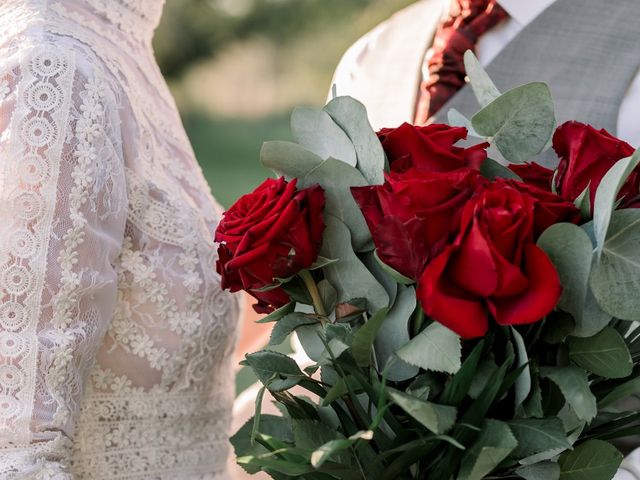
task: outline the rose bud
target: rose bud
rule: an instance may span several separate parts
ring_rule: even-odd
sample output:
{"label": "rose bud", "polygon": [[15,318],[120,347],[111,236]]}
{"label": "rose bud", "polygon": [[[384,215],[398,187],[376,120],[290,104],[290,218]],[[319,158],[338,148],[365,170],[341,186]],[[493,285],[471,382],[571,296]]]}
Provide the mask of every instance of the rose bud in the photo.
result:
{"label": "rose bud", "polygon": [[405,123],[394,129],[387,128],[380,130],[377,134],[390,163],[391,170],[397,172],[404,172],[411,168],[425,171],[440,172],[452,171],[464,167],[478,169],[487,157],[486,149],[490,144],[483,143],[467,148],[453,146],[460,140],[466,139],[468,132],[465,127],[453,127],[442,124],[433,124],[426,126],[416,126]]}
{"label": "rose bud", "polygon": [[460,231],[451,246],[429,263],[418,283],[417,295],[427,315],[465,338],[484,336],[489,327],[489,315],[500,325],[528,324],[542,320],[557,304],[562,290],[558,274],[548,257],[534,242],[534,198],[517,190],[505,182],[497,181],[489,186],[478,196],[469,201],[463,210]]}
{"label": "rose bud", "polygon": [[233,291],[245,290],[259,301],[253,308],[259,313],[268,313],[288,303],[290,299],[282,288],[268,289],[276,279],[290,277],[311,266],[317,258],[322,241],[324,226],[323,212],[325,201],[324,190],[317,185],[300,191],[296,189],[297,180],[287,181],[283,178],[266,180],[251,193],[243,196],[225,213],[216,231],[215,241],[220,243],[216,268],[222,279],[222,287]]}
{"label": "rose bud", "polygon": [[[592,211],[597,189],[603,177],[616,162],[633,154],[636,150],[625,142],[613,136],[603,129],[599,131],[590,126],[572,120],[560,126],[556,131],[553,138],[553,147],[560,158],[555,184],[557,192],[565,199],[575,201],[588,186]],[[640,206],[640,169],[636,169],[629,177],[620,191],[618,198],[622,200],[620,208],[634,208]]]}

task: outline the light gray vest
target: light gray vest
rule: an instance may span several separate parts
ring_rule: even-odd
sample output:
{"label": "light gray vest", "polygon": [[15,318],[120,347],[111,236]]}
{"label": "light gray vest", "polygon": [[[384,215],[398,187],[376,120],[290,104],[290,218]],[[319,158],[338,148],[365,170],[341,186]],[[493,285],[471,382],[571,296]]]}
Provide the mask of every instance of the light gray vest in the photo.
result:
{"label": "light gray vest", "polygon": [[[640,67],[640,0],[557,0],[531,23],[509,44],[498,55],[487,67],[487,71],[501,91],[532,81],[542,81],[549,84],[554,100],[558,125],[567,120],[577,120],[616,133],[618,113],[624,96]],[[445,121],[448,110],[453,107],[470,117],[479,108],[471,89],[468,85],[452,98],[436,117],[436,121]],[[541,159],[546,164],[551,162],[550,154]],[[640,110],[638,116],[638,128],[640,128]]]}

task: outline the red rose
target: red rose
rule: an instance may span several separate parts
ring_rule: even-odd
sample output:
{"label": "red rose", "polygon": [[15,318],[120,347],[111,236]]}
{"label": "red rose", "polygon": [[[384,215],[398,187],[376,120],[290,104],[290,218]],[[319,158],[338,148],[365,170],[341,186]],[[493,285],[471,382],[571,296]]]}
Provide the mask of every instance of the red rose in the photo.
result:
{"label": "red rose", "polygon": [[467,137],[467,129],[463,127],[452,127],[442,124],[433,124],[422,127],[405,123],[394,129],[383,129],[378,132],[378,137],[381,142],[391,166],[391,170],[397,172],[403,172],[413,167],[419,170],[442,172],[454,170],[463,167],[478,169],[487,157],[486,149],[489,144],[483,143],[468,148],[454,147],[455,143]]}
{"label": "red rose", "polygon": [[557,195],[548,191],[543,190],[532,185],[512,180],[499,180],[498,183],[503,182],[518,190],[531,196],[534,200],[534,239],[537,239],[547,228],[556,223],[565,222],[577,224],[581,223],[582,217],[580,211],[573,202],[568,201]]}
{"label": "red rose", "polygon": [[561,295],[561,286],[557,272],[546,254],[535,245],[533,236],[535,199],[502,182],[490,184],[479,196],[469,201],[463,211],[460,232],[451,246],[429,263],[419,281],[417,294],[426,313],[433,318],[465,338],[482,337],[487,331],[489,314],[501,325],[524,324],[539,321],[554,308]]}
{"label": "red rose", "polygon": [[407,277],[418,279],[428,261],[443,250],[447,242],[458,229],[462,208],[472,195],[477,185],[486,182],[477,171],[466,168],[451,172],[440,173],[416,170],[415,168],[403,173],[393,172],[387,175],[383,186],[352,187],[352,193],[365,217],[381,260]]}
{"label": "red rose", "polygon": [[289,296],[280,288],[264,291],[257,291],[272,284],[275,278],[286,278],[313,264],[317,257],[321,245],[324,228],[323,211],[325,200],[324,191],[318,186],[296,191],[296,179],[290,182],[280,179],[266,179],[254,192],[243,196],[226,212],[216,231],[215,241],[220,243],[217,270],[222,277],[222,287],[234,291],[245,290],[259,301],[253,308],[259,313],[267,313],[289,302]]}
{"label": "red rose", "polygon": [[[590,199],[592,210],[597,189],[602,179],[607,172],[616,162],[633,154],[635,149],[625,142],[611,135],[604,129],[599,131],[590,126],[577,122],[567,122],[557,129],[553,138],[553,147],[560,158],[556,180],[556,189],[563,198],[573,201],[589,186]],[[622,201],[621,208],[640,207],[640,170],[636,170],[630,176],[620,192],[619,197]]]}
{"label": "red rose", "polygon": [[555,170],[549,169],[534,162],[531,163],[513,164],[508,165],[508,168],[518,175],[522,180],[525,183],[546,191],[552,191],[552,181]]}

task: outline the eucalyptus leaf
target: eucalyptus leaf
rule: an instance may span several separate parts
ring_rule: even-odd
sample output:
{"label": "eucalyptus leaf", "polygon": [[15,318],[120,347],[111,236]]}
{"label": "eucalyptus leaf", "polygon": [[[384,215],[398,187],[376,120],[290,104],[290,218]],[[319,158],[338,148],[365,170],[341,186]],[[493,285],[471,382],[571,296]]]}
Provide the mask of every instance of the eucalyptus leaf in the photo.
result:
{"label": "eucalyptus leaf", "polygon": [[613,327],[607,327],[591,338],[569,338],[568,343],[570,359],[588,371],[606,378],[625,378],[632,374],[633,364],[629,350],[622,336]]}
{"label": "eucalyptus leaf", "polygon": [[[610,218],[606,239],[603,243],[600,256],[594,261],[590,279],[590,284],[594,295],[598,303],[606,312],[615,317],[625,320],[640,320],[640,265],[640,209],[627,209],[616,211]],[[597,229],[598,224],[594,221]]]}
{"label": "eucalyptus leaf", "polygon": [[614,447],[609,443],[599,440],[589,440],[579,445],[575,450],[565,453],[560,457],[559,462],[561,469],[560,480],[611,480],[614,476],[623,459],[622,454]]}
{"label": "eucalyptus leaf", "polygon": [[480,172],[486,179],[493,180],[497,178],[504,178],[522,181],[522,179],[514,172],[491,158],[487,158],[480,167]]}
{"label": "eucalyptus leaf", "polygon": [[581,228],[569,223],[558,223],[545,230],[538,240],[538,244],[547,254],[557,270],[563,288],[563,292],[558,304],[559,308],[571,314],[575,322],[575,326],[571,334],[578,337],[589,337],[594,335],[609,323],[611,316],[602,310],[593,299],[589,282],[593,253],[593,245],[586,232]]}
{"label": "eucalyptus leaf", "polygon": [[270,141],[263,144],[260,154],[261,163],[267,168],[273,170],[276,174],[284,176],[288,180],[295,178],[301,178],[313,169],[321,165],[324,159],[295,143],[282,141]]}
{"label": "eucalyptus leaf", "polygon": [[597,252],[601,253],[605,245],[605,239],[607,238],[612,214],[616,207],[619,192],[629,176],[637,166],[640,161],[640,151],[636,151],[632,156],[618,161],[609,170],[602,179],[596,191],[593,216]]}
{"label": "eucalyptus leaf", "polygon": [[580,210],[582,217],[586,219],[591,218],[592,214],[591,210],[590,193],[590,189],[589,184],[582,193],[575,199],[574,203],[576,207]]}
{"label": "eucalyptus leaf", "polygon": [[434,322],[428,326],[408,343],[395,353],[403,360],[408,363],[422,368],[426,370],[454,374],[460,369],[461,363],[461,345],[459,336],[441,324]]}
{"label": "eucalyptus leaf", "polygon": [[[452,108],[448,111],[447,116],[448,122],[450,126],[456,126],[463,127],[467,129],[469,135],[478,138],[486,138],[479,134],[474,130],[470,120],[460,112],[454,108]],[[499,96],[499,91],[496,97]]]}
{"label": "eucalyptus leaf", "polygon": [[472,117],[472,125],[479,134],[489,137],[493,137],[492,141],[507,161],[515,163],[526,161],[543,151],[552,135],[556,125],[555,121],[553,101],[548,86],[543,83],[529,83],[515,88],[503,94],[487,105]]}
{"label": "eucalyptus leaf", "polygon": [[335,98],[326,105],[324,109],[338,126],[346,133],[355,148],[357,159],[357,167],[371,185],[381,185],[384,180],[385,155],[382,146],[369,122],[366,110],[363,104],[352,97],[343,96]]}
{"label": "eucalyptus leaf", "polygon": [[374,258],[385,272],[387,274],[394,280],[399,284],[404,285],[411,285],[415,283],[415,281],[403,275],[388,265],[383,262],[378,255],[377,250],[374,250]]}
{"label": "eucalyptus leaf", "polygon": [[[417,304],[414,288],[399,285],[396,299],[393,306],[388,313],[378,332],[374,345],[378,364],[381,369],[387,368],[387,378],[391,381],[404,381],[417,375],[419,371],[418,367],[408,364],[395,355],[395,352],[410,341],[409,330],[409,322]],[[387,362],[392,362],[388,367]]]}
{"label": "eucalyptus leaf", "polygon": [[366,298],[368,306],[373,312],[389,306],[389,296],[385,290],[355,254],[351,246],[351,237],[349,229],[337,218],[331,215],[325,215],[325,229],[321,253],[328,258],[339,258],[340,262],[326,266],[324,272],[327,279],[338,290],[338,303],[344,303],[356,298]]}
{"label": "eucalyptus leaf", "polygon": [[500,92],[482,66],[475,55],[471,50],[467,50],[464,55],[464,62],[466,73],[469,78],[472,89],[481,107],[485,107],[500,96]]}
{"label": "eucalyptus leaf", "polygon": [[389,308],[383,308],[375,313],[354,335],[352,347],[352,354],[358,366],[365,367],[371,365],[372,350],[375,338],[382,324],[385,320],[389,311]]}
{"label": "eucalyptus leaf", "polygon": [[517,441],[507,424],[498,420],[486,420],[480,435],[476,441],[462,458],[461,463],[460,470],[457,480],[480,480],[493,471],[518,445]]}
{"label": "eucalyptus leaf", "polygon": [[334,121],[328,113],[323,110],[311,107],[296,107],[293,112],[291,118],[291,131],[296,142],[323,159],[332,158],[337,159],[355,167],[357,163],[356,151],[351,141],[347,135]]}
{"label": "eucalyptus leaf", "polygon": [[544,419],[520,419],[507,422],[511,430],[518,442],[518,445],[511,454],[512,457],[518,459],[523,458],[551,449],[567,449],[571,448],[571,444],[567,440],[562,423],[558,418],[546,418]]}
{"label": "eucalyptus leaf", "polygon": [[[324,307],[326,312],[331,312],[335,309],[337,302],[337,291],[325,278],[316,284]],[[337,263],[336,261],[331,263]]]}
{"label": "eucalyptus leaf", "polygon": [[434,434],[442,434],[448,431],[452,427],[455,422],[457,412],[455,407],[450,406],[440,405],[420,399],[411,395],[392,389],[388,389],[389,395],[394,402],[413,418]]}
{"label": "eucalyptus leaf", "polygon": [[524,369],[516,381],[515,386],[515,406],[516,408],[523,403],[528,396],[531,390],[531,372],[528,364],[529,360],[524,340],[516,328],[512,327],[511,331],[517,354],[517,367],[524,367]]}
{"label": "eucalyptus leaf", "polygon": [[547,378],[557,385],[562,393],[567,403],[580,420],[588,422],[595,418],[597,411],[596,400],[593,394],[589,388],[586,372],[581,368],[573,366],[565,367],[545,367],[540,369],[540,377]]}
{"label": "eucalyptus leaf", "polygon": [[[350,187],[367,185],[367,182],[358,170],[338,160],[330,158],[303,176],[299,178],[299,188],[307,188],[318,184],[324,189],[326,200],[325,215],[332,215],[338,218],[349,227],[352,234],[351,238],[356,252],[370,245],[371,237],[368,227],[362,214],[351,193]],[[323,256],[330,258],[341,258],[329,256],[323,253]]]}

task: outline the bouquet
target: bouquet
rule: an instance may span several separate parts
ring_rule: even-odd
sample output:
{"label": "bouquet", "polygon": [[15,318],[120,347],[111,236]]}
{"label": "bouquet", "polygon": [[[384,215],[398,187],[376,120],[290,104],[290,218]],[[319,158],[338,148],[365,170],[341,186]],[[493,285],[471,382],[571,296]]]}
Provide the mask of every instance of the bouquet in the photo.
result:
{"label": "bouquet", "polygon": [[[501,94],[469,51],[466,57],[467,72],[481,108],[470,120],[451,110],[448,125],[404,126],[373,132],[362,104],[349,97],[336,97],[322,109],[298,108],[291,116],[295,143],[269,142],[262,149],[260,161],[278,175],[239,200],[225,214],[216,233],[224,289],[244,290],[256,298],[255,310],[267,314],[261,321],[274,323],[269,346],[243,360],[262,382],[254,417],[231,438],[240,463],[248,472],[266,471],[273,479],[449,479],[611,480],[623,457],[611,441],[640,433],[640,415],[623,402],[640,391],[640,332],[634,324],[640,317],[640,153],[607,132],[573,121],[557,127],[549,88],[543,83],[527,84]],[[295,332],[309,360],[305,365],[272,349]],[[552,147],[559,167],[552,170],[532,160]],[[279,407],[280,415],[261,414],[265,390]],[[460,144],[469,135],[479,140]]]}

